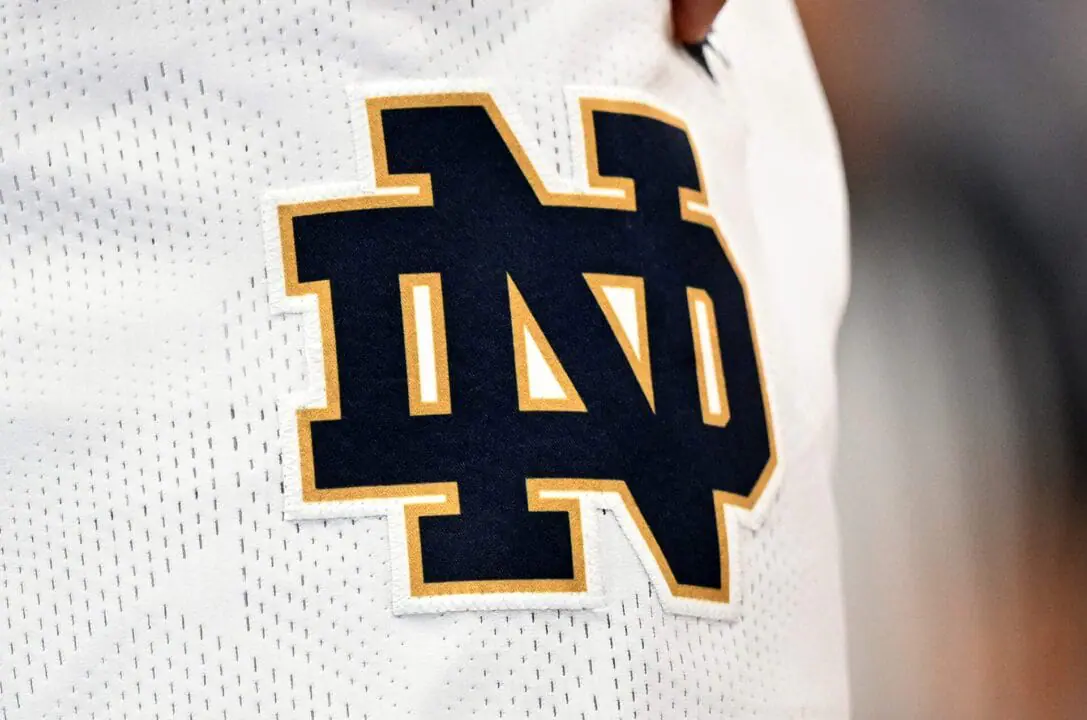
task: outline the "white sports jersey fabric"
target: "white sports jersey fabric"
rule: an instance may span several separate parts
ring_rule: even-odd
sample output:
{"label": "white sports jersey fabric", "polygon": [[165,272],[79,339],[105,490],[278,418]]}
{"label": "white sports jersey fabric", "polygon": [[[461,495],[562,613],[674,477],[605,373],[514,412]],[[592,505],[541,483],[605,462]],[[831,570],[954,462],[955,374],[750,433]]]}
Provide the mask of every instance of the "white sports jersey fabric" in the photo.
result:
{"label": "white sports jersey fabric", "polygon": [[[848,715],[836,533],[829,484],[835,435],[834,343],[847,284],[845,200],[833,132],[795,13],[788,0],[735,0],[720,21],[718,84],[667,40],[667,2],[558,0],[530,3],[304,0],[248,2],[100,1],[53,3],[0,0],[0,499],[0,719],[93,718],[840,718]],[[733,595],[725,613],[669,607],[613,510],[598,515],[591,556],[600,584],[597,596],[567,604],[551,598],[495,609],[394,611],[402,550],[385,517],[284,515],[294,484],[282,419],[313,380],[313,317],[275,311],[278,270],[266,257],[267,211],[276,192],[368,181],[352,87],[410,88],[406,81],[489,89],[541,171],[560,180],[579,175],[568,108],[571,88],[650,100],[684,117],[699,148],[711,208],[747,278],[777,432],[778,467],[754,510],[730,514],[729,549]]]}

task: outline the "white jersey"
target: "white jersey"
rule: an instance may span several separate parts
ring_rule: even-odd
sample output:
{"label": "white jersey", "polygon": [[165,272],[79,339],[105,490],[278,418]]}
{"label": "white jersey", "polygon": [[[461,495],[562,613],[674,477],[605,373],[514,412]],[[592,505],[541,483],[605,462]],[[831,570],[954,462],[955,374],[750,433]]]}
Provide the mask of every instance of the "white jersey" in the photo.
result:
{"label": "white jersey", "polygon": [[667,2],[451,2],[311,0],[28,3],[0,0],[0,719],[164,718],[842,718],[848,714],[837,540],[830,489],[835,430],[834,344],[847,286],[845,200],[834,135],[794,10],[788,0],[736,0],[720,20],[711,73],[669,41]]}

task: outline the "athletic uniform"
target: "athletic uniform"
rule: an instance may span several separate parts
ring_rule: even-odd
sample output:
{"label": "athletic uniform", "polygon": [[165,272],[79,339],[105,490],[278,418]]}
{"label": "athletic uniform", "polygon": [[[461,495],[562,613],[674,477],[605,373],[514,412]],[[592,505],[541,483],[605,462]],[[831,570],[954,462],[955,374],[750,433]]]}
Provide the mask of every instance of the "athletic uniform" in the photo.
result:
{"label": "athletic uniform", "polygon": [[668,40],[668,3],[559,0],[541,3],[268,0],[257,3],[151,2],[3,3],[0,156],[0,718],[839,718],[848,715],[837,544],[829,486],[835,436],[834,343],[847,285],[845,201],[834,136],[794,10],[785,0],[739,0],[721,16],[716,46],[700,63]]}

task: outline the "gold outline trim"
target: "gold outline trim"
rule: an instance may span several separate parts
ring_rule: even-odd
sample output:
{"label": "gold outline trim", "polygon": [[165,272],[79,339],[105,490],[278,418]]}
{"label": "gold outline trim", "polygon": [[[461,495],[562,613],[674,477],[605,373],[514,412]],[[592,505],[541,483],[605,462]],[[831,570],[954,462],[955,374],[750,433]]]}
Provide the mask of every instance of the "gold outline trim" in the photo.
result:
{"label": "gold outline trim", "polygon": [[421,503],[405,505],[404,509],[406,522],[411,594],[415,597],[430,597],[450,595],[468,595],[533,592],[538,593],[563,593],[586,592],[587,580],[585,573],[585,553],[580,500],[573,498],[548,498],[543,495],[548,490],[562,489],[565,484],[573,481],[545,479],[527,479],[526,484],[529,512],[566,512],[569,518],[574,577],[566,579],[534,580],[495,580],[427,582],[423,576],[420,518],[425,516],[456,515],[461,512],[455,483],[446,483],[453,487],[445,503]]}
{"label": "gold outline trim", "polygon": [[[400,274],[399,279],[408,389],[409,411],[412,416],[448,415],[452,413],[448,354],[441,275],[437,273],[420,273],[416,274]],[[422,380],[417,332],[418,328],[414,290],[420,287],[428,287],[429,297],[437,399],[433,401],[422,400]]]}
{"label": "gold outline trim", "polygon": [[[696,369],[703,421],[706,425],[725,428],[732,417],[727,394],[727,384],[724,373],[718,327],[713,300],[705,290],[687,287],[687,298],[696,365]],[[700,303],[706,310],[707,332],[710,344],[709,350],[712,368],[706,368],[703,357],[705,349],[702,345],[697,316],[697,307]],[[713,382],[719,398],[720,409],[717,413],[711,409],[709,399],[709,381]]]}
{"label": "gold outline trim", "polygon": [[[698,150],[685,123],[667,112],[640,102],[581,97],[580,107],[588,183],[593,193],[554,193],[547,189],[490,93],[470,92],[375,97],[365,100],[378,194],[281,205],[277,208],[287,297],[314,295],[317,299],[324,360],[325,406],[297,410],[302,498],[305,503],[414,498],[441,496],[444,501],[405,504],[404,513],[411,592],[414,597],[468,593],[581,592],[588,590],[579,499],[544,499],[540,494],[544,489],[583,493],[616,493],[622,499],[674,597],[729,603],[729,566],[725,505],[752,510],[765,490],[778,463],[775,431],[748,285],[712,215],[707,212],[708,203]],[[386,110],[435,107],[481,107],[486,111],[542,205],[635,211],[637,205],[632,179],[600,176],[592,112],[610,112],[654,119],[684,131],[695,160],[700,190],[678,188],[681,219],[712,229],[744,292],[761,383],[771,453],[769,461],[749,497],[717,491],[713,495],[720,545],[721,589],[679,585],[626,485],[622,480],[527,480],[529,510],[559,510],[569,512],[574,556],[574,579],[437,584],[423,580],[418,518],[424,515],[447,515],[460,513],[456,482],[328,489],[317,489],[314,476],[311,422],[340,420],[341,410],[331,287],[327,280],[302,283],[298,280],[293,218],[307,215],[358,210],[433,206],[433,193],[429,174],[389,174],[381,113]]]}
{"label": "gold outline trim", "polygon": [[[655,397],[652,378],[650,346],[648,338],[648,327],[644,278],[641,277],[585,273],[583,276],[620,346],[651,409],[655,413]],[[635,294],[638,337],[638,348],[634,347],[627,335],[615,309],[605,293],[605,288],[620,288],[632,290]]]}
{"label": "gold outline trim", "polygon": [[[588,412],[585,404],[546,336],[543,332],[512,278],[507,273],[507,281],[519,407],[522,412]],[[562,399],[537,398],[532,396],[527,349],[526,334],[531,338],[564,394]]]}

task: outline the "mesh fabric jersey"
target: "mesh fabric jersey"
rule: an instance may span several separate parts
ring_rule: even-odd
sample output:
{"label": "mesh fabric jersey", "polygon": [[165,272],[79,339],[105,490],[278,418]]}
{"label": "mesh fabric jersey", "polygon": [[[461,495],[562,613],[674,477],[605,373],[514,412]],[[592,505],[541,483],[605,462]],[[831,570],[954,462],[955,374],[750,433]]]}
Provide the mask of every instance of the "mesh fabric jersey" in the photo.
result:
{"label": "mesh fabric jersey", "polygon": [[[3,720],[197,718],[427,718],[843,718],[848,711],[837,537],[830,491],[836,433],[834,346],[847,286],[845,195],[833,129],[794,9],[788,0],[734,0],[719,21],[710,75],[667,38],[668,8],[664,0],[505,2],[298,0],[238,2],[100,0],[60,3],[0,0],[0,716]],[[679,612],[663,600],[647,554],[623,528],[613,508],[592,511],[596,536],[588,558],[600,583],[600,595],[580,608],[559,598],[502,606],[394,607],[405,546],[384,516],[288,512],[299,478],[283,422],[322,370],[309,349],[321,340],[315,313],[276,311],[283,270],[267,260],[268,198],[282,191],[375,182],[373,158],[358,157],[366,122],[357,101],[368,87],[408,88],[413,81],[488,89],[541,173],[562,180],[583,175],[570,108],[578,92],[651,98],[683,118],[698,149],[709,205],[748,284],[779,460],[756,508],[729,513],[729,612]]]}

